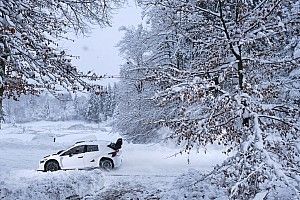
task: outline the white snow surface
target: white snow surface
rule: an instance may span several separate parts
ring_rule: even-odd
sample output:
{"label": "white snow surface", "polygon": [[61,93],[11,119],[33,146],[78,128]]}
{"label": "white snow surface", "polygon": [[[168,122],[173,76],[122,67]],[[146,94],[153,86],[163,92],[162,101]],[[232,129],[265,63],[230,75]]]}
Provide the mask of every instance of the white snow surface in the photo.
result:
{"label": "white snow surface", "polygon": [[[161,193],[172,187],[178,176],[191,170],[196,170],[202,172],[206,172],[212,169],[216,164],[220,164],[226,157],[222,152],[222,148],[215,146],[207,147],[206,152],[203,148],[199,153],[194,152],[189,155],[173,155],[179,152],[180,148],[165,144],[134,144],[124,141],[122,150],[123,154],[123,162],[121,167],[108,172],[97,170],[86,171],[82,170],[65,171],[50,173],[36,172],[39,161],[45,156],[66,148],[72,145],[77,141],[93,139],[112,141],[114,142],[121,136],[117,133],[111,132],[111,127],[107,124],[89,124],[81,121],[53,122],[41,121],[21,124],[3,124],[3,128],[0,131],[0,178],[0,199],[34,199],[29,196],[36,196],[36,199],[53,199],[55,195],[61,195],[56,199],[64,199],[69,196],[78,195],[87,199],[111,199],[111,192],[116,193],[112,188],[116,189],[120,194],[116,199],[138,198],[142,199],[154,193]],[[62,184],[69,189],[60,191]],[[164,198],[161,195],[161,199],[170,199]]]}
{"label": "white snow surface", "polygon": [[293,59],[297,59],[300,58],[300,43],[299,41],[294,51],[293,57],[295,58]]}
{"label": "white snow surface", "polygon": [[82,197],[95,194],[95,193],[103,188],[104,181],[102,176],[100,170],[86,171],[61,171],[49,173],[45,173],[33,171],[25,170],[20,170],[18,171],[10,172],[6,174],[1,174],[0,191],[0,199],[26,199],[30,200],[53,199],[64,199],[72,197]]}

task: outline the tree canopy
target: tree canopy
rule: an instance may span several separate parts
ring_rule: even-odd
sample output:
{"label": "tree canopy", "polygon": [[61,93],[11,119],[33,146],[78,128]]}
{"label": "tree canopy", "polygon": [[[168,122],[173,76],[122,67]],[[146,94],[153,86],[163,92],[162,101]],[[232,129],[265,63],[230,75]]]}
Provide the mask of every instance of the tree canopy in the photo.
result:
{"label": "tree canopy", "polygon": [[[243,1],[223,0],[212,1],[208,0],[194,1],[145,0],[140,2],[148,21],[144,28],[147,33],[143,46],[147,46],[147,56],[143,62],[147,65],[136,66],[136,70],[144,74],[144,80],[151,80],[158,88],[154,98],[160,106],[172,106],[175,114],[156,119],[156,123],[173,130],[169,136],[175,140],[184,147],[182,151],[188,153],[193,149],[202,147],[212,143],[228,147],[226,153],[231,156],[222,164],[202,179],[208,179],[221,188],[225,188],[229,198],[242,199],[248,199],[262,193],[271,197],[274,193],[275,189],[283,185],[290,190],[293,195],[299,197],[299,156],[300,152],[299,143],[299,104],[300,90],[299,69],[300,63],[299,48],[300,18],[299,14],[300,4],[297,0],[283,1],[247,0]],[[133,52],[130,45],[126,50],[135,55],[145,50],[136,48]],[[197,184],[202,184],[200,179]],[[127,56],[129,60],[133,57]]]}
{"label": "tree canopy", "polygon": [[60,49],[57,43],[58,39],[64,38],[69,31],[73,31],[80,32],[84,34],[89,31],[89,26],[97,24],[103,27],[109,25],[112,11],[122,5],[123,0],[98,0],[92,1],[76,0],[0,0],[0,7],[0,96],[1,100],[4,96],[15,98],[22,94],[34,94],[38,93],[40,89],[47,89],[51,91],[55,91],[59,89],[58,87],[65,88],[69,90],[82,90],[91,86],[82,80],[82,74],[71,62],[72,56]]}

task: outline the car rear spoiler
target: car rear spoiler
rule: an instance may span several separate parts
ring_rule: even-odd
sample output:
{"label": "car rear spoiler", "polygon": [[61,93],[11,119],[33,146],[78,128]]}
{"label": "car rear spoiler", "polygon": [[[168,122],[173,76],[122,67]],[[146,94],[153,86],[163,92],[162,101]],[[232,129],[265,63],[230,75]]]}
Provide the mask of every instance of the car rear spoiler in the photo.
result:
{"label": "car rear spoiler", "polygon": [[116,143],[111,143],[107,146],[116,151],[122,148],[122,143],[123,145],[122,138],[118,138],[120,139],[117,139]]}

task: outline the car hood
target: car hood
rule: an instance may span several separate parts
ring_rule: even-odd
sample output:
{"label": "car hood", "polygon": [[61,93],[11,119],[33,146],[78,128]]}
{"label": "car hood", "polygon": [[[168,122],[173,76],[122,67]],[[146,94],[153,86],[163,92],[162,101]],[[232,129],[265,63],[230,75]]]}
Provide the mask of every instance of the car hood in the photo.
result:
{"label": "car hood", "polygon": [[46,156],[42,159],[46,160],[59,158],[60,156],[57,154],[53,154],[51,155]]}

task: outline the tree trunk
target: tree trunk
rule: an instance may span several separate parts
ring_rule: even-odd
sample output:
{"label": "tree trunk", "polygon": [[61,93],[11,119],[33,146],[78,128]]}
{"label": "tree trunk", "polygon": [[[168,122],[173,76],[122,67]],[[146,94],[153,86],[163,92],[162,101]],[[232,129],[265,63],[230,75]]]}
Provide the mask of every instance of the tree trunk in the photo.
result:
{"label": "tree trunk", "polygon": [[244,71],[243,73],[244,68],[243,70],[243,65],[241,57],[239,55],[238,62],[238,73],[239,87],[242,92],[243,90],[243,77],[244,75],[243,76]]}
{"label": "tree trunk", "polygon": [[239,87],[242,92],[243,90],[243,65],[241,51],[241,45],[238,46],[238,53],[237,51],[234,47],[233,42],[232,44],[231,39],[228,28],[227,27],[225,19],[223,15],[223,7],[222,9],[223,4],[221,0],[219,0],[219,7],[220,19],[223,26],[225,35],[229,43],[229,46],[231,51],[235,57],[238,62],[238,71]]}
{"label": "tree trunk", "polygon": [[4,88],[4,83],[5,67],[5,60],[2,56],[0,59],[0,128],[1,130],[1,126],[4,118],[3,106],[3,102]]}
{"label": "tree trunk", "polygon": [[3,104],[3,99],[5,87],[4,81],[5,83],[5,76],[6,64],[8,57],[9,53],[9,49],[7,44],[4,38],[1,38],[0,42],[3,44],[4,48],[4,50],[0,56],[0,128],[1,130],[1,126],[4,119]]}

